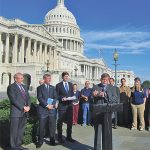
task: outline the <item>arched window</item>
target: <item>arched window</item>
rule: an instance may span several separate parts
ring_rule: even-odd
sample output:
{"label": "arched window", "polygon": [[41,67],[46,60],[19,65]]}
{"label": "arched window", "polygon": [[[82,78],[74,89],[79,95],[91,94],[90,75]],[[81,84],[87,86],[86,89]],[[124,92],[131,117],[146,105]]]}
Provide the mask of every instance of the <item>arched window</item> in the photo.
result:
{"label": "arched window", "polygon": [[3,72],[1,76],[1,85],[5,84],[4,83],[4,75],[7,74]]}
{"label": "arched window", "polygon": [[52,31],[54,34],[54,28],[53,26]]}

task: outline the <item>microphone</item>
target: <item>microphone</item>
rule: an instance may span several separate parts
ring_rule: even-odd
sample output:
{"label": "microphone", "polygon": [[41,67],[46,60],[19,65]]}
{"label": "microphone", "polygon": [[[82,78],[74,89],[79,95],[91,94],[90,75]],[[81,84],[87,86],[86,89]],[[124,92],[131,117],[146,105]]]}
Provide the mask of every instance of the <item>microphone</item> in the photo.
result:
{"label": "microphone", "polygon": [[104,92],[105,97],[104,97],[108,107],[109,104],[108,97],[107,95],[107,91],[105,86],[102,87],[102,92]]}

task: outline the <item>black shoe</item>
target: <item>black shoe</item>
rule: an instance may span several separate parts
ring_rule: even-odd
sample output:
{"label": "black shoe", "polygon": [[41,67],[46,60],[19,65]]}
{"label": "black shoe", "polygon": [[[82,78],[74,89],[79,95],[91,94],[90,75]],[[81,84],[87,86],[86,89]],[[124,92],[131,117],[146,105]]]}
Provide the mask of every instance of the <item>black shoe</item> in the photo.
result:
{"label": "black shoe", "polygon": [[30,150],[27,148],[25,148],[21,146],[17,148],[20,150]]}
{"label": "black shoe", "polygon": [[36,148],[41,148],[43,144],[43,142],[39,142],[36,144]]}
{"label": "black shoe", "polygon": [[58,138],[58,142],[62,144],[66,142],[65,141],[63,138]]}
{"label": "black shoe", "polygon": [[51,146],[55,146],[56,145],[55,141],[56,140],[52,138],[51,140],[50,138],[50,144]]}
{"label": "black shoe", "polygon": [[67,141],[72,143],[76,141],[75,140],[71,138],[66,137],[68,138],[66,138]]}
{"label": "black shoe", "polygon": [[116,124],[114,127],[114,129],[117,129],[118,128]]}

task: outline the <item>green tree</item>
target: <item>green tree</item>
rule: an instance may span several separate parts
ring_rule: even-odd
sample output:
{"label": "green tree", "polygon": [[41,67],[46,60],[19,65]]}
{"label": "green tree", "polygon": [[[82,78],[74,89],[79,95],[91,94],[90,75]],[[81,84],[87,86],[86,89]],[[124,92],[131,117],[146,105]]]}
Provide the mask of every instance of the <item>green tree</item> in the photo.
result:
{"label": "green tree", "polygon": [[143,82],[142,85],[143,88],[150,88],[150,81],[148,80],[147,80]]}

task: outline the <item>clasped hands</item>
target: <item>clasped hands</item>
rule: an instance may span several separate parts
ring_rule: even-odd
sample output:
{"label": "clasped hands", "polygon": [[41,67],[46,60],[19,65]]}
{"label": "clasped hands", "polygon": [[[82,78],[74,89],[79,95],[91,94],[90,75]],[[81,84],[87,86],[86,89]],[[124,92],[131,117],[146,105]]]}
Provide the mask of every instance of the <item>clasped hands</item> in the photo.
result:
{"label": "clasped hands", "polygon": [[88,97],[83,95],[80,96],[86,101],[88,101]]}
{"label": "clasped hands", "polygon": [[101,97],[105,97],[105,92],[100,91],[100,92],[96,90],[93,92],[93,96],[95,97],[100,96]]}
{"label": "clasped hands", "polygon": [[30,108],[29,106],[24,106],[24,113],[29,112]]}

